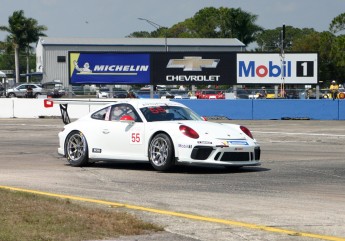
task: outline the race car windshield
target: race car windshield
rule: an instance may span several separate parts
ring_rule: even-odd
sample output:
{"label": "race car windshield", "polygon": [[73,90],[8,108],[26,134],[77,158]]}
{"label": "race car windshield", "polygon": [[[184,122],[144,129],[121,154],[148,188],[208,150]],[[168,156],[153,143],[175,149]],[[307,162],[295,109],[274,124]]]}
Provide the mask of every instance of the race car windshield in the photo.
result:
{"label": "race car windshield", "polygon": [[167,106],[155,106],[145,107],[140,109],[143,114],[148,122],[161,121],[165,121],[184,120],[203,120],[201,117],[192,111],[190,109],[179,106],[171,106],[165,105]]}

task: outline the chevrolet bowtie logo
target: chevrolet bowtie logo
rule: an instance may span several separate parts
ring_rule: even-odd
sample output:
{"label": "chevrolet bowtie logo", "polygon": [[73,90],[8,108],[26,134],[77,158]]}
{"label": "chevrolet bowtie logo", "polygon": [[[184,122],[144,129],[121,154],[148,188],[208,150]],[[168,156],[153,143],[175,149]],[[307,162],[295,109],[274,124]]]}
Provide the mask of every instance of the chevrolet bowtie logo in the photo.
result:
{"label": "chevrolet bowtie logo", "polygon": [[218,59],[201,59],[203,58],[198,56],[192,57],[194,56],[187,56],[189,57],[185,57],[182,59],[171,59],[167,65],[167,68],[183,68],[184,71],[202,71],[202,68],[216,68],[220,60]]}

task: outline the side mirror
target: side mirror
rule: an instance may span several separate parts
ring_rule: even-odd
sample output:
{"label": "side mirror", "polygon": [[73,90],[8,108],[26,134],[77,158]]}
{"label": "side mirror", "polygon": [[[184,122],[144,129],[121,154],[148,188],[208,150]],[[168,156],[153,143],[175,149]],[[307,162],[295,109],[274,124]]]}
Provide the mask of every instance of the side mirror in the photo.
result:
{"label": "side mirror", "polygon": [[135,121],[133,117],[129,115],[124,115],[120,118],[120,122],[134,123]]}

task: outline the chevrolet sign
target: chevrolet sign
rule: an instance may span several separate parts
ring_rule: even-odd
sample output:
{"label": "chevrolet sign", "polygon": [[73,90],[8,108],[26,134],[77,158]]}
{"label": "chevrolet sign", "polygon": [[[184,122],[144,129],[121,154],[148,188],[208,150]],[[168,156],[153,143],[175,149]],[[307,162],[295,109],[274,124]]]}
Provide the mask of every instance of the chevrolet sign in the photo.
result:
{"label": "chevrolet sign", "polygon": [[155,85],[159,84],[174,85],[207,85],[212,84],[219,85],[234,84],[236,80],[236,52],[163,52],[161,53],[153,53],[151,56],[151,83]]}
{"label": "chevrolet sign", "polygon": [[167,68],[183,68],[183,71],[202,71],[202,68],[216,68],[220,60],[218,59],[202,59],[202,57],[196,56],[187,56],[189,57],[185,57],[182,59],[170,59],[170,60],[167,65]]}

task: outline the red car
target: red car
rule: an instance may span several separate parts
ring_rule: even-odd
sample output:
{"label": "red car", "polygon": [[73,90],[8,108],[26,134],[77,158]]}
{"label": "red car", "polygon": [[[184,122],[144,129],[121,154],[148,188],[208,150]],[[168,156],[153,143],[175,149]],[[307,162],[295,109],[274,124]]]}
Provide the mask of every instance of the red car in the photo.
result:
{"label": "red car", "polygon": [[206,89],[208,90],[203,90],[196,92],[196,95],[198,99],[225,99],[225,96],[223,92],[219,90],[212,90]]}

